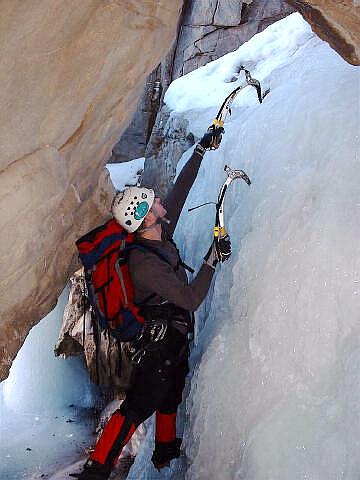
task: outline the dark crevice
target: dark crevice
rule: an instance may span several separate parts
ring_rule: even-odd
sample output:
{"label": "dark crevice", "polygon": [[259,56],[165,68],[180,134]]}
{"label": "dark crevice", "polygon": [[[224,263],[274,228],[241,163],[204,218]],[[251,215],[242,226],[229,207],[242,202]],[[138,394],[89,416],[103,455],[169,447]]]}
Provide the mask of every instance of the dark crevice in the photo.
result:
{"label": "dark crevice", "polygon": [[213,14],[212,18],[211,25],[214,25],[216,13],[218,9],[219,4],[219,0],[217,0]]}
{"label": "dark crevice", "polygon": [[[149,142],[156,120],[157,116],[161,109],[164,103],[163,98],[168,85],[163,85],[161,79],[161,75],[162,63],[160,62],[156,69],[158,73],[152,87],[151,106],[145,141],[145,151]],[[171,55],[170,66],[169,73],[168,71],[169,85],[173,80],[173,75],[176,55],[179,39],[182,32],[182,24],[188,8],[190,4],[190,0],[184,0],[182,10],[178,21],[176,38],[174,41],[172,48],[168,54]]]}
{"label": "dark crevice", "polygon": [[191,5],[191,0],[184,0],[184,1],[181,13],[179,19],[177,33],[172,54],[171,69],[169,73],[169,84],[174,80],[173,75],[174,68],[176,55],[178,47],[179,40],[182,32],[183,27],[183,23],[186,16]]}
{"label": "dark crevice", "polygon": [[218,28],[215,28],[215,29],[211,31],[206,33],[203,35],[193,43],[196,48],[198,48],[197,43],[216,32],[220,29],[224,28],[222,27]]}
{"label": "dark crevice", "polygon": [[[215,27],[215,25],[206,23],[207,24],[185,24],[182,26],[190,28],[207,27]],[[220,25],[216,25],[217,28]]]}
{"label": "dark crevice", "polygon": [[244,2],[243,1],[241,8],[241,13],[239,26],[240,25],[247,23],[249,19],[250,7],[250,5]]}

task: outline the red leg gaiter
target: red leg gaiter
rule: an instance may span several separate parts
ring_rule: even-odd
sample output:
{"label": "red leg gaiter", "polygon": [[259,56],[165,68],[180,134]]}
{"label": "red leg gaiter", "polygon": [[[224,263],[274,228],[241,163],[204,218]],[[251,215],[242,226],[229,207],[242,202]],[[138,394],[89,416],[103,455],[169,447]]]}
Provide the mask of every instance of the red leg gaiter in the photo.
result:
{"label": "red leg gaiter", "polygon": [[155,440],[158,442],[165,442],[165,443],[174,441],[176,438],[176,413],[166,414],[161,413],[158,411],[156,411],[156,431]]}
{"label": "red leg gaiter", "polygon": [[135,425],[124,417],[117,410],[111,417],[107,423],[95,447],[95,450],[91,453],[90,458],[102,464],[109,463],[113,467],[123,448],[130,439],[136,429]]}

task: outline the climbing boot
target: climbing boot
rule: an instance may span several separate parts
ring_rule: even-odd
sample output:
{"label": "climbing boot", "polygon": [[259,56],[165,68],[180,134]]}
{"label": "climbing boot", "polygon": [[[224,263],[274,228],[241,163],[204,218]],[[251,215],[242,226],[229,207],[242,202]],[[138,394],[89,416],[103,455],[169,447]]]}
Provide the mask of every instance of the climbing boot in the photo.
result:
{"label": "climbing boot", "polygon": [[170,442],[155,442],[155,448],[151,459],[155,467],[159,470],[162,468],[170,466],[170,460],[180,457],[180,450],[182,439],[177,437],[174,441]]}
{"label": "climbing boot", "polygon": [[98,462],[94,461],[88,461],[84,466],[83,471],[77,474],[69,474],[69,476],[77,479],[78,480],[107,480],[111,473],[111,468]]}

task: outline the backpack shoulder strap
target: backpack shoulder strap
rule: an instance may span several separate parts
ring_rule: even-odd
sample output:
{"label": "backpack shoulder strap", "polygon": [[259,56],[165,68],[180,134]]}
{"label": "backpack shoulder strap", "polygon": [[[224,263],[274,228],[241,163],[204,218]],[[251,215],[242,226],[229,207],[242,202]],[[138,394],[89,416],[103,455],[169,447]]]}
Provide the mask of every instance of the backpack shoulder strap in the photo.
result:
{"label": "backpack shoulder strap", "polygon": [[137,243],[133,243],[133,244],[126,246],[124,250],[126,254],[127,253],[132,250],[136,249],[144,252],[148,252],[152,253],[168,264],[172,267],[171,261],[170,260],[167,256],[167,255],[159,251],[158,249],[147,246],[142,245]]}
{"label": "backpack shoulder strap", "polygon": [[172,236],[168,236],[167,240],[171,242],[176,249],[178,254],[179,260],[179,265],[180,265],[186,270],[193,274],[194,273],[194,269],[186,264],[181,258],[178,247],[177,246]]}
{"label": "backpack shoulder strap", "polygon": [[[157,249],[147,246],[142,245],[137,243],[133,243],[125,247],[125,254],[132,250],[137,249],[144,252],[150,252],[157,256],[159,258],[164,261],[169,265],[176,271],[177,267],[174,268],[168,257]],[[142,304],[137,304],[137,306],[143,306],[156,296],[156,293],[152,293],[144,299],[141,303]]]}
{"label": "backpack shoulder strap", "polygon": [[195,270],[189,266],[184,262],[182,260],[177,246],[175,242],[171,236],[167,236],[166,240],[173,244],[177,251],[179,260],[177,266],[173,267],[171,262],[168,257],[157,249],[147,246],[136,243],[134,243],[126,247],[125,250],[128,250],[136,248],[145,252],[146,251],[153,253],[170,265],[176,272],[180,264],[186,270],[193,274]]}
{"label": "backpack shoulder strap", "polygon": [[[173,239],[169,236],[167,239],[174,245],[178,253],[179,263],[174,267],[171,262],[167,255],[155,248],[148,246],[142,245],[138,243],[133,243],[125,247],[124,251],[127,253],[131,250],[136,249],[146,252],[147,251],[152,253],[172,267],[175,272],[177,271],[180,264],[186,269],[192,273],[194,273],[193,269],[185,264],[181,259],[177,246]],[[153,292],[141,302],[141,305],[145,305],[149,301],[157,295]]]}

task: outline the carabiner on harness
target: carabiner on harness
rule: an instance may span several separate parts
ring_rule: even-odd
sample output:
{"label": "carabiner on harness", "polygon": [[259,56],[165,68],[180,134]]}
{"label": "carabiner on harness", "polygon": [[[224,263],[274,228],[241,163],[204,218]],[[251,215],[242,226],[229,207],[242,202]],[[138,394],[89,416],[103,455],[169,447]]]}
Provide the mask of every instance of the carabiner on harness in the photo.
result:
{"label": "carabiner on harness", "polygon": [[168,322],[165,320],[159,319],[161,320],[155,320],[147,321],[144,326],[139,336],[134,340],[133,347],[135,351],[131,358],[132,362],[136,364],[140,364],[147,351],[156,350],[158,342],[161,342],[164,338],[167,332],[168,328]]}

